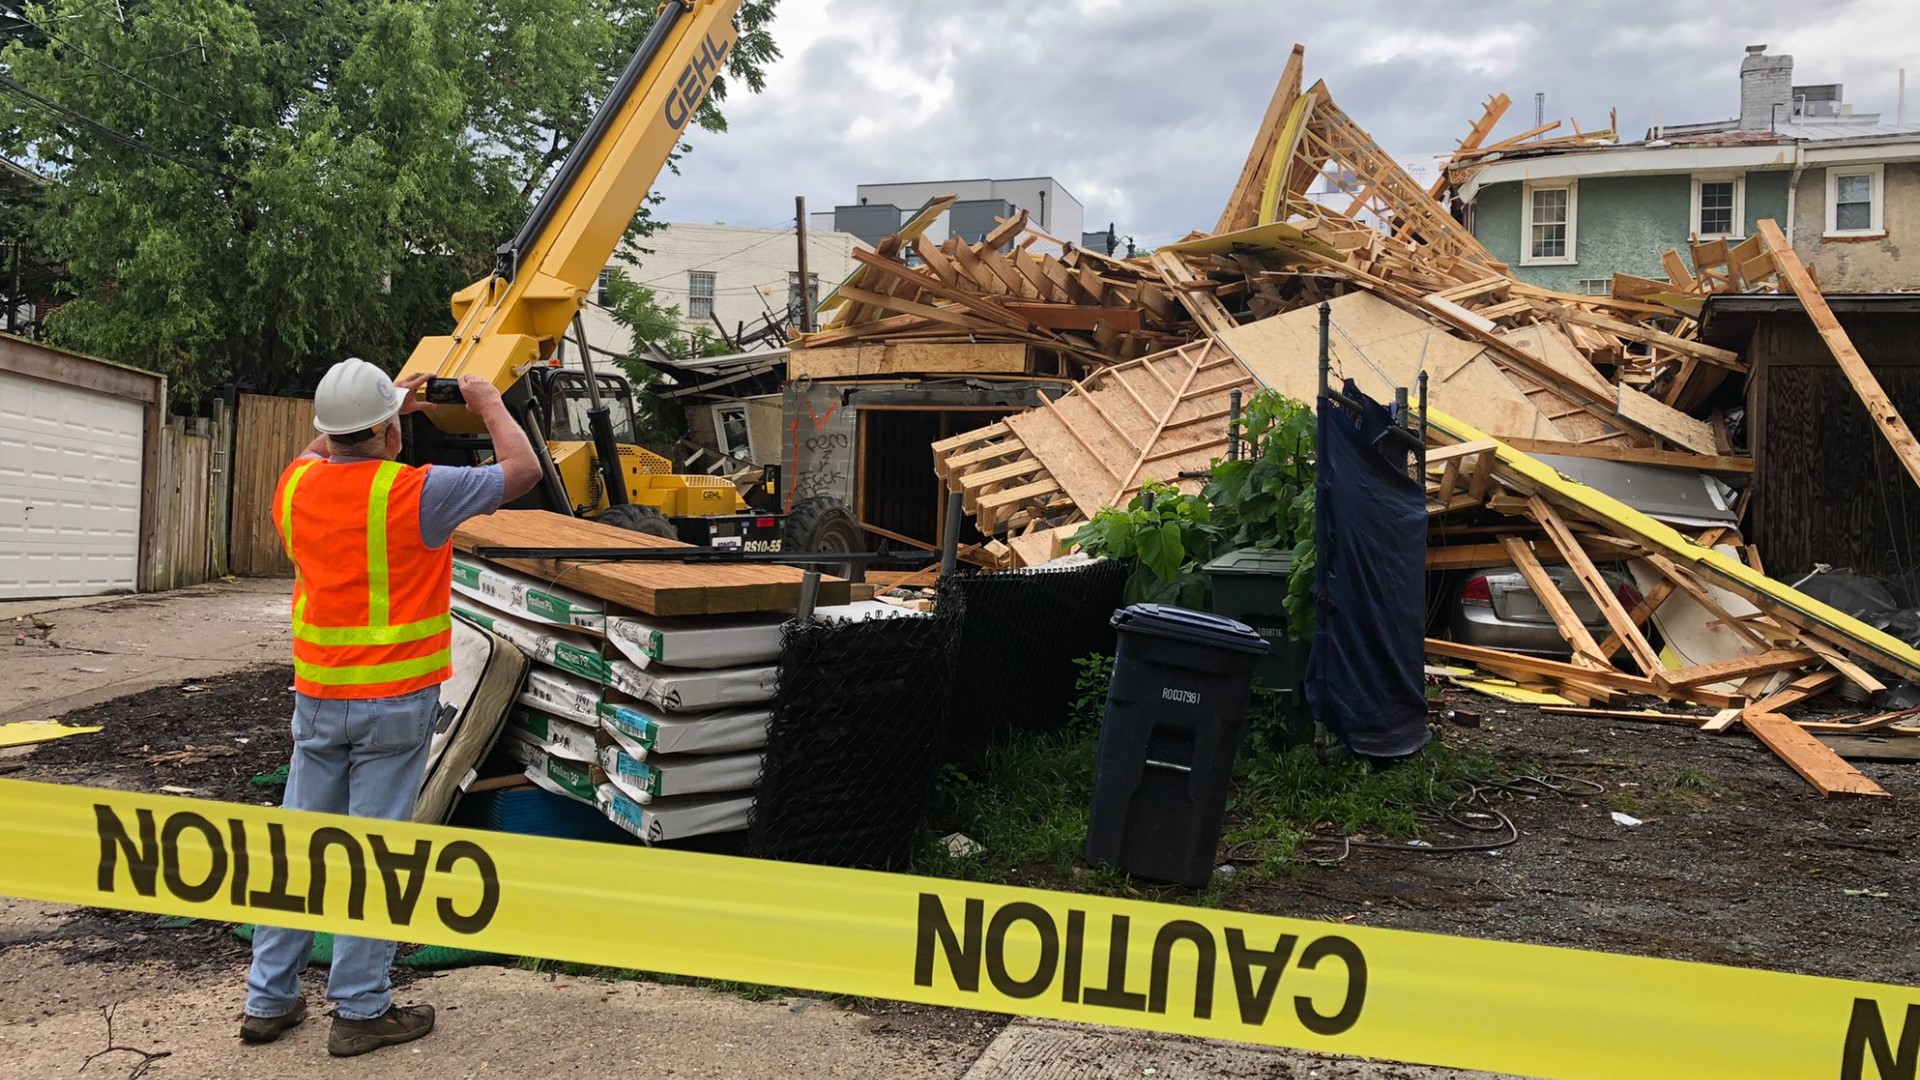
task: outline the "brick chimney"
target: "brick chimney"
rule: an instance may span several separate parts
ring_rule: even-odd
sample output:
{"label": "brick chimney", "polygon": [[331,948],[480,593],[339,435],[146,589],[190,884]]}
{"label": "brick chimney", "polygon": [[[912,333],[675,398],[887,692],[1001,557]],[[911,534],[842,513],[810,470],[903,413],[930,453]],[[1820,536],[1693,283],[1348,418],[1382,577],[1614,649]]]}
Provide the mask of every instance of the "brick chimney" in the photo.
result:
{"label": "brick chimney", "polygon": [[1740,129],[1751,131],[1770,130],[1776,122],[1792,122],[1792,57],[1787,55],[1766,55],[1766,44],[1748,46],[1740,70],[1741,88]]}

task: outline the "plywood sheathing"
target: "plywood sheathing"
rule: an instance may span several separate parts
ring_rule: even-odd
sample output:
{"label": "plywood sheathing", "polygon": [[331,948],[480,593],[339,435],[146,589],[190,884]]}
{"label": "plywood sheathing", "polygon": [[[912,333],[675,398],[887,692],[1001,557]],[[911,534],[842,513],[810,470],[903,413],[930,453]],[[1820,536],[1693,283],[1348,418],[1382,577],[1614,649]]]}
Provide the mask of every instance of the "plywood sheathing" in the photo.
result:
{"label": "plywood sheathing", "polygon": [[[1486,350],[1369,293],[1355,293],[1330,301],[1332,379],[1348,378],[1375,400],[1391,400],[1396,387],[1415,387],[1420,370],[1429,373],[1429,405],[1452,411],[1490,434],[1546,440],[1562,439],[1561,432],[1483,355]],[[1233,329],[1220,338],[1265,387],[1305,403],[1317,398],[1319,311],[1308,307]]]}
{"label": "plywood sheathing", "polygon": [[1253,377],[1224,344],[1209,340],[1097,371],[1058,399],[988,427],[933,445],[936,470],[951,490],[963,493],[965,507],[986,535],[1006,533],[1016,553],[1024,549],[1017,539],[1022,530],[1053,530],[1086,520],[1104,506],[1124,505],[1148,482],[1172,482],[1193,491],[1199,484],[1180,473],[1204,470],[1224,455],[1231,394],[1236,390],[1249,397],[1258,387]]}

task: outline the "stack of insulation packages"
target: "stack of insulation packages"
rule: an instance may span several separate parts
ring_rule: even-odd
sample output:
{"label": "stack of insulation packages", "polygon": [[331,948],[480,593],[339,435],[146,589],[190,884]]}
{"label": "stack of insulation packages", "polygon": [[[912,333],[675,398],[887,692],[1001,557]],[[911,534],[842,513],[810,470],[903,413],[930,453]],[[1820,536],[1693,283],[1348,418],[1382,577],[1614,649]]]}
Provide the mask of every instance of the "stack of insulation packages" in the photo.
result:
{"label": "stack of insulation packages", "polygon": [[781,644],[781,617],[659,617],[627,613],[597,598],[553,586],[461,554],[454,568],[455,612],[513,642],[532,660],[524,686],[510,713],[494,759],[507,758],[542,790],[598,808],[613,823],[649,844],[745,829],[765,747]]}

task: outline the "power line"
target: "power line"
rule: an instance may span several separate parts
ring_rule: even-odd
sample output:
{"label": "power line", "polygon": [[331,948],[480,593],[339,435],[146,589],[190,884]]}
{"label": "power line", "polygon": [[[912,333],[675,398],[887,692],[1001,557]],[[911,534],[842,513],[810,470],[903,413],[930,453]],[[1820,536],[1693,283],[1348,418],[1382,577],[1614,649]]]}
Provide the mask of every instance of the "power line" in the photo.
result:
{"label": "power line", "polygon": [[232,181],[230,176],[206,165],[187,160],[152,145],[134,136],[118,131],[38,94],[5,75],[0,75],[0,89],[14,94],[69,122],[80,126],[120,145],[223,180]]}
{"label": "power line", "polygon": [[135,84],[176,103],[199,112],[203,115],[224,125],[231,126],[231,121],[215,114],[201,106],[187,101],[103,60],[93,56],[79,46],[69,42],[29,19],[19,5],[12,3],[0,3],[0,10],[92,63],[108,70]]}
{"label": "power line", "polygon": [[632,283],[643,287],[673,279],[686,272],[704,269],[746,252],[776,241],[792,240],[793,232],[781,232],[694,265],[654,278]]}

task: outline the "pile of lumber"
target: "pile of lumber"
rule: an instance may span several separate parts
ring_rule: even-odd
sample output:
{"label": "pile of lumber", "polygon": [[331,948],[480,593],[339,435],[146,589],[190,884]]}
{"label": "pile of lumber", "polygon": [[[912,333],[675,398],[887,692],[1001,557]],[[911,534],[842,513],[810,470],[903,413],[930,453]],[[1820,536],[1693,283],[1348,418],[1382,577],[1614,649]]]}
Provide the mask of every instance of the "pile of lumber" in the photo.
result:
{"label": "pile of lumber", "polygon": [[[1785,712],[1850,684],[1864,696],[1883,693],[1886,678],[1920,679],[1920,651],[1766,576],[1754,549],[1726,527],[1684,534],[1442,413],[1428,415],[1433,443],[1426,462],[1429,509],[1435,523],[1427,561],[1431,569],[1511,565],[1518,570],[1570,649],[1569,662],[1431,639],[1427,652],[1507,678],[1519,690],[1555,696],[1576,710],[1617,704],[1626,695],[1717,711],[1698,716],[1655,710],[1599,710],[1600,715],[1691,723],[1713,732],[1744,726],[1825,795],[1879,795],[1885,792],[1817,740],[1816,735],[1920,733],[1906,714],[1887,713],[1850,725],[1793,722]],[[1597,641],[1543,567],[1548,563],[1567,565],[1607,623],[1608,633]],[[1599,570],[1602,564],[1625,565],[1641,588],[1640,602],[1629,605]],[[1646,629],[1654,622],[1664,631],[1665,650],[1655,650]]]}
{"label": "pile of lumber", "polygon": [[[1432,426],[1427,470],[1433,570],[1515,567],[1566,643],[1567,661],[1431,640],[1434,658],[1479,669],[1517,694],[1569,711],[1750,731],[1826,795],[1882,793],[1820,740],[1920,735],[1920,722],[1907,713],[1871,713],[1851,723],[1791,720],[1790,711],[1829,708],[1841,693],[1870,699],[1894,680],[1920,680],[1920,652],[1765,576],[1758,551],[1738,533],[1745,502],[1735,501],[1726,526],[1681,532],[1537,461],[1536,454],[1736,477],[1753,466],[1730,448],[1724,417],[1703,409],[1727,380],[1745,376],[1743,357],[1697,338],[1704,298],[1719,292],[1769,290],[1796,294],[1882,432],[1920,483],[1920,446],[1893,410],[1774,222],[1743,243],[1705,242],[1665,254],[1666,281],[1615,274],[1608,295],[1565,295],[1520,281],[1447,211],[1448,187],[1490,160],[1612,143],[1617,134],[1546,126],[1490,142],[1508,100],[1492,98],[1437,184],[1419,185],[1335,104],[1323,82],[1303,89],[1303,50],[1295,47],[1216,228],[1121,265],[1177,302],[1188,318],[1144,323],[1193,340],[1137,356],[1151,338],[1095,346],[1106,359],[1055,402],[934,445],[935,468],[1010,567],[1052,559],[1077,528],[1104,507],[1123,505],[1150,480],[1196,490],[1210,461],[1226,456],[1230,395],[1268,388],[1311,402],[1318,384],[1323,304],[1329,371],[1382,401],[1426,375]],[[1603,633],[1584,626],[1545,567],[1567,566],[1607,623]],[[1615,592],[1617,568],[1631,574],[1638,592]]]}
{"label": "pile of lumber", "polygon": [[[1695,245],[1695,272],[1671,252],[1667,283],[1616,274],[1610,296],[1571,295],[1520,282],[1447,212],[1445,180],[1426,188],[1416,182],[1336,105],[1324,82],[1303,89],[1304,49],[1294,48],[1215,230],[1125,262],[1070,250],[1065,260],[989,256],[1019,230],[1013,221],[970,253],[981,266],[965,271],[952,240],[918,272],[899,262],[925,223],[919,218],[865,263],[853,296],[867,300],[884,288],[919,288],[946,273],[944,318],[963,318],[961,296],[1043,280],[1132,273],[1133,298],[1171,296],[1181,312],[1149,314],[1149,326],[1196,339],[1139,357],[1150,336],[1101,332],[1087,342],[1107,364],[1131,364],[1135,373],[1111,380],[1095,367],[1061,402],[936,446],[936,469],[968,502],[983,533],[1005,537],[1016,565],[1051,553],[1042,534],[1064,534],[1112,500],[1124,501],[1144,481],[1178,481],[1197,456],[1159,446],[1157,385],[1138,372],[1183,371],[1210,338],[1209,364],[1231,357],[1244,369],[1232,378],[1309,400],[1317,380],[1317,311],[1323,302],[1332,309],[1332,371],[1381,398],[1426,372],[1434,401],[1519,450],[1739,475],[1752,463],[1732,450],[1723,416],[1692,413],[1728,378],[1746,373],[1739,354],[1697,340],[1700,304],[1712,290],[1764,287],[1770,275],[1802,295],[1819,325],[1824,303],[1770,222],[1745,245]],[[1496,96],[1454,156],[1462,164],[1612,141],[1613,130],[1553,137],[1554,124],[1491,143],[1487,139],[1509,102]],[[848,301],[833,334],[856,330],[880,336],[939,331],[896,322],[906,316]],[[1225,447],[1225,408],[1211,400],[1170,418],[1176,426],[1212,424],[1207,446]],[[1878,388],[1837,339],[1834,352],[1872,409]],[[1336,177],[1343,200],[1315,193]],[[1011,315],[1011,294],[983,302]],[[1908,437],[1915,474],[1920,479],[1920,445]]]}
{"label": "pile of lumber", "polygon": [[862,344],[955,342],[1022,345],[1055,362],[1032,373],[1081,373],[1185,343],[1202,333],[1186,295],[1194,276],[1176,259],[1169,270],[1150,259],[1119,260],[1056,241],[1063,253],[1033,249],[1046,235],[1030,227],[1025,211],[999,221],[998,227],[975,243],[957,236],[935,243],[925,232],[956,200],[949,195],[932,201],[873,251],[855,251],[859,267],[820,306],[829,317],[820,330],[796,340],[794,366],[824,364],[817,352]]}

